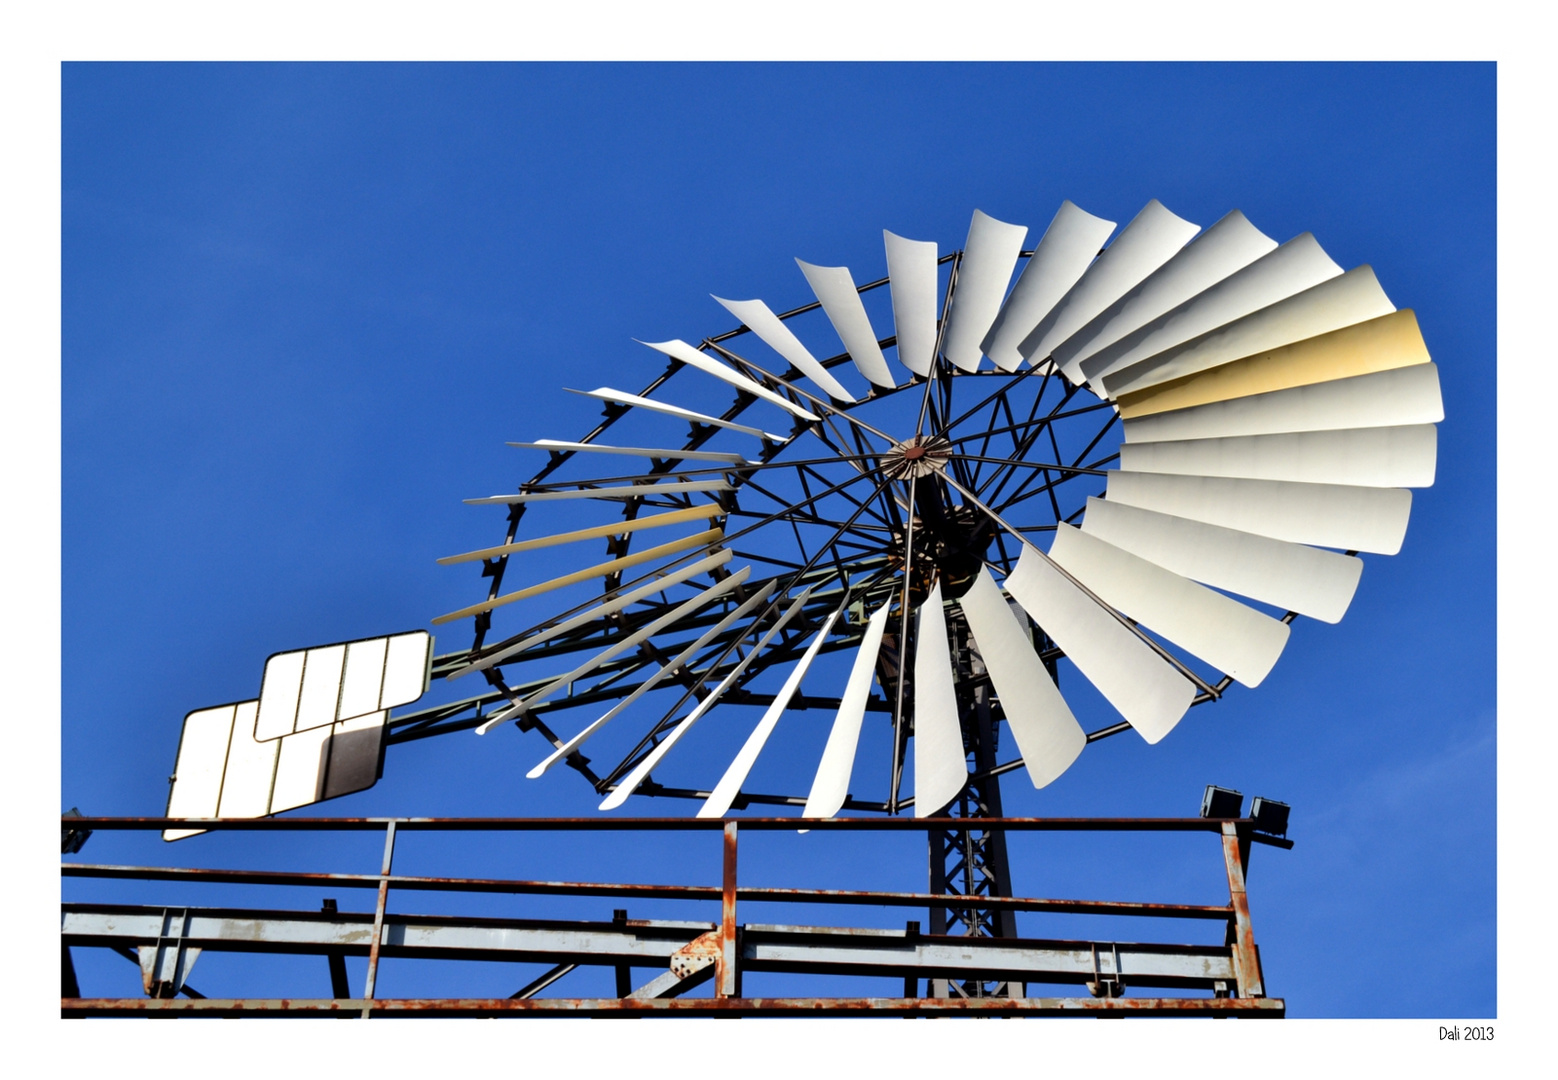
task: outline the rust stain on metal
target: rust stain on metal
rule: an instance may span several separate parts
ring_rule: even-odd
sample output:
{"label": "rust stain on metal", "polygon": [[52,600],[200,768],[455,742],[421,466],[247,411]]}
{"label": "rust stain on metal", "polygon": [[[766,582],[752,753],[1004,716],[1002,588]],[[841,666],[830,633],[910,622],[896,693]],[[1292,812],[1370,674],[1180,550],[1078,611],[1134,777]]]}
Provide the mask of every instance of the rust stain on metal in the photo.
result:
{"label": "rust stain on metal", "polygon": [[1246,888],[1243,839],[1239,824],[1227,821],[1222,828],[1222,843],[1230,893],[1230,906],[1233,911],[1232,927],[1233,933],[1232,954],[1237,984],[1237,998],[1259,998],[1265,996],[1258,954],[1254,941]]}
{"label": "rust stain on metal", "polygon": [[701,935],[675,951],[670,958],[669,968],[680,979],[684,979],[712,964],[718,964],[721,957],[722,944],[720,932],[716,930]]}
{"label": "rust stain on metal", "polygon": [[718,933],[720,945],[715,990],[716,998],[735,997],[739,992],[737,985],[738,963],[736,911],[737,888],[738,824],[734,821],[726,821],[723,832],[723,872],[721,920]]}

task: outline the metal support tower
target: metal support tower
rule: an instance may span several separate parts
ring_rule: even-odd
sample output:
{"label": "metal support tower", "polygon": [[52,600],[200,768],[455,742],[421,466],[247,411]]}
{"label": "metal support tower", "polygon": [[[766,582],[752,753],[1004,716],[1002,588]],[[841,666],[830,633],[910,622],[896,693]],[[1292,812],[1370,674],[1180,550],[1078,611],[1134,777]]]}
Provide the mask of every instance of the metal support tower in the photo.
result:
{"label": "metal support tower", "polygon": [[[990,773],[996,763],[998,731],[992,716],[992,693],[986,671],[965,622],[957,618],[950,627],[955,639],[954,659],[958,669],[959,709],[965,749],[973,761],[973,777],[946,811],[945,815],[970,821],[968,828],[928,832],[930,893],[970,898],[982,896],[1013,897],[1005,834],[999,829],[980,828],[974,821],[1004,817],[998,776]],[[1002,938],[1017,938],[1015,912],[1008,908],[958,907],[930,909],[930,934]],[[1022,983],[933,979],[927,997],[1024,997]]]}

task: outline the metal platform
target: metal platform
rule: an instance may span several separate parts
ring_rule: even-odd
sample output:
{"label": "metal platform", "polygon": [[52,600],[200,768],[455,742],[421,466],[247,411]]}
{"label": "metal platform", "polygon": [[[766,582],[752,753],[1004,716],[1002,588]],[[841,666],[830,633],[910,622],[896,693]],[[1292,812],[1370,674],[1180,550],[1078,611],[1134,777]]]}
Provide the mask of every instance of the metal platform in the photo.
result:
{"label": "metal platform", "polygon": [[[890,928],[738,924],[737,904],[748,902],[934,910],[960,902],[947,894],[740,887],[737,878],[739,832],[796,829],[796,818],[691,819],[274,819],[235,821],[72,817],[64,821],[73,830],[157,830],[188,827],[254,831],[381,831],[386,841],[380,874],[302,873],[63,863],[64,877],[139,881],[374,889],[374,912],[324,911],[73,903],[62,904],[62,1015],[504,1015],[1136,1015],[1145,1014],[1282,1016],[1283,1001],[1266,997],[1243,881],[1251,842],[1291,848],[1291,841],[1255,832],[1250,820],[999,818],[981,824],[1004,831],[1205,832],[1217,835],[1230,890],[1226,906],[983,896],[962,901],[986,909],[1222,922],[1227,928],[1223,945],[922,934],[916,921]],[[719,831],[724,835],[721,885],[662,885],[405,876],[391,873],[396,837],[404,831]],[[387,910],[390,891],[631,898],[721,903],[719,922],[616,918],[604,921],[397,914]],[[310,955],[328,958],[333,999],[206,998],[189,985],[188,973],[203,951]],[[374,992],[381,963],[403,959],[544,963],[552,969],[508,998],[377,999]],[[746,971],[903,978],[903,997],[743,997],[742,977]],[[71,949],[107,948],[140,962],[146,998],[84,997],[76,981]],[[538,997],[566,974],[584,965],[616,970],[617,998]],[[806,822],[815,830],[931,831],[948,829],[950,820],[889,818]],[[345,957],[367,957],[366,983],[357,996],[346,983]],[[1086,987],[1087,997],[1028,997],[1028,984]],[[713,997],[683,995],[711,981]],[[634,969],[656,973],[634,987]],[[994,983],[1007,989],[995,996],[981,989]]]}

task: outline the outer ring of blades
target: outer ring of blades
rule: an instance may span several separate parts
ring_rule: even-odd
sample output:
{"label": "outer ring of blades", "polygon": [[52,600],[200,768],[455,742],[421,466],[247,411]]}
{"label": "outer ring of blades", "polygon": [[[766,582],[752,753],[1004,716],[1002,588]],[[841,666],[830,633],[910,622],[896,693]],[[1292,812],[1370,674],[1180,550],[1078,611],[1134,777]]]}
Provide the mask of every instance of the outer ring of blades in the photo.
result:
{"label": "outer ring of blades", "polygon": [[[770,372],[764,371],[751,363],[721,347],[714,341],[704,341],[704,348],[708,348],[712,345],[722,355],[735,363],[735,368],[727,368],[723,365],[718,365],[718,362],[713,362],[700,357],[700,363],[695,366],[700,366],[705,369],[715,368],[712,374],[715,374],[733,385],[740,385],[740,380],[753,380],[756,376],[756,383],[768,387],[767,393],[762,393],[762,397],[767,397],[768,401],[774,402],[774,404],[784,404],[788,409],[792,413],[803,418],[811,419],[814,425],[821,421],[821,419],[813,419],[819,416],[828,416],[824,412],[824,408],[834,415],[846,416],[849,422],[854,422],[854,419],[847,417],[845,412],[836,406],[828,403],[813,394],[807,393],[803,390],[799,390],[798,386],[794,386],[779,377],[771,376]],[[1108,552],[1114,552],[1114,550],[1106,541],[1093,541],[1089,539],[1084,543],[1084,533],[1076,530],[1071,530],[1063,525],[1058,525],[1058,535],[1056,535],[1056,540],[1055,559],[1051,556],[1047,556],[1032,547],[1020,535],[1019,531],[1013,529],[1002,520],[998,514],[989,511],[989,516],[993,517],[1016,538],[1024,542],[1024,559],[1028,559],[1028,556],[1034,555],[1039,557],[1035,559],[1031,559],[1031,563],[1044,566],[1047,573],[1059,580],[1063,579],[1068,581],[1073,588],[1085,595],[1098,605],[1104,611],[1108,611],[1111,616],[1118,617],[1113,608],[1101,598],[1091,589],[1087,588],[1087,584],[1073,573],[1071,569],[1076,569],[1079,575],[1081,571],[1080,567],[1087,563],[1087,556],[1092,556],[1096,559],[1108,550]],[[800,359],[795,365],[802,369],[802,374],[812,377],[813,382],[817,382],[829,388],[829,394],[837,401],[845,401],[854,402],[853,398],[848,396],[848,393],[839,393],[837,380],[833,380],[825,374],[820,377],[820,365],[816,365],[815,358],[810,358],[810,353],[801,359],[810,364],[802,363]],[[1333,272],[1327,269],[1319,263],[1325,263],[1334,267],[1334,263],[1328,263],[1324,258],[1323,252],[1318,251],[1317,246],[1313,246],[1312,238],[1308,238],[1306,233],[1306,237],[1302,237],[1297,240],[1291,245],[1286,245],[1282,246],[1282,250],[1275,253],[1271,259],[1273,262],[1283,256],[1285,251],[1289,248],[1293,248],[1293,245],[1298,245],[1302,242],[1308,242],[1312,251],[1316,253],[1308,256],[1313,265],[1318,266],[1312,271],[1306,271],[1306,273],[1319,274],[1318,281],[1324,281],[1324,277]],[[872,396],[880,396],[885,390],[885,393],[893,393],[893,390],[888,390],[881,385],[882,381],[877,376],[877,371],[870,371],[864,366],[857,362],[857,366],[860,366],[860,371],[867,376],[871,378],[871,382],[877,384],[872,387]],[[953,482],[952,486],[963,494],[965,505],[974,505],[984,510],[988,511],[988,507],[974,496],[974,492],[968,491],[963,485]],[[1105,555],[1106,559],[1116,559],[1116,564],[1110,568],[1112,573],[1117,575],[1122,574],[1120,567],[1125,566],[1125,570],[1135,569],[1127,564],[1120,563],[1120,556],[1126,559],[1132,559],[1135,557],[1121,553],[1117,553],[1117,555]],[[1270,661],[1264,667],[1270,667],[1270,663],[1274,661],[1274,651],[1281,651],[1281,645],[1285,640],[1286,621],[1292,617],[1293,612],[1288,613],[1288,619],[1284,619],[1279,625],[1281,629],[1281,639],[1276,646],[1276,650],[1272,651],[1268,648],[1268,653],[1270,653]],[[1228,679],[1224,678],[1222,683],[1217,687],[1208,686],[1194,676],[1190,676],[1196,683],[1200,684],[1201,688],[1211,697],[1217,697],[1217,693],[1221,686],[1225,686]],[[1144,731],[1148,738],[1154,742],[1162,736],[1167,729],[1166,727],[1153,732],[1147,731],[1154,725],[1143,725],[1137,721],[1136,725]],[[1235,211],[1224,223],[1220,223],[1220,230],[1230,220],[1234,221],[1234,224],[1239,224],[1240,228],[1245,229],[1247,235],[1252,233],[1253,229],[1248,228],[1248,223],[1243,223],[1242,219]],[[986,218],[982,222],[982,215],[975,214],[975,226],[980,226],[981,223],[986,224],[986,228],[1009,228],[999,223],[995,223],[991,218]],[[927,380],[927,385],[925,385],[925,402],[929,403],[933,388],[942,380],[940,379]],[[1242,609],[1242,605],[1232,602],[1227,602],[1220,597],[1215,597],[1215,595],[1205,589],[1200,589],[1200,586],[1190,586],[1186,583],[1190,589],[1197,589],[1216,598],[1232,608],[1238,608]],[[1213,601],[1199,595],[1186,592],[1183,597],[1192,602],[1199,602],[1205,605]],[[805,352],[804,346],[799,346],[799,344],[792,335],[788,334],[788,330],[782,330],[782,334],[786,334],[791,345],[786,347],[792,351],[798,347],[800,352]],[[772,323],[779,324],[779,320],[769,312],[766,307],[758,302],[751,302],[761,309],[764,316]],[[772,392],[775,390],[785,390],[789,391],[790,402],[785,402],[777,401],[777,396]],[[1260,676],[1264,676],[1264,670],[1254,673],[1253,679],[1240,676],[1240,680],[1252,684],[1259,682]],[[1058,543],[1065,540],[1064,549],[1067,553],[1067,557],[1063,559],[1064,563],[1069,564],[1070,569],[1055,560],[1061,555],[1061,548]],[[803,271],[807,271],[807,276],[813,277],[812,271],[821,270],[815,266],[806,265],[808,263],[801,263]],[[774,344],[773,338],[773,334],[763,334],[762,330],[757,330],[759,337],[771,344]],[[1030,589],[1035,587],[1033,584],[1033,574],[1029,574],[1024,578],[1025,584],[1024,588]],[[977,354],[975,354],[975,361],[973,366],[961,362],[959,366],[966,371],[971,371],[977,364]],[[1137,631],[1136,632],[1138,638],[1147,645],[1154,645],[1151,641]],[[888,437],[865,424],[861,426],[882,437],[883,439]],[[1120,623],[1134,631],[1134,626],[1130,624],[1130,620],[1120,619]],[[1133,404],[1131,407],[1136,408],[1136,415],[1144,415],[1145,411],[1152,411],[1150,410],[1145,410]],[[1217,401],[1217,394],[1213,393],[1211,397],[1203,396],[1202,401]],[[1173,662],[1172,656],[1168,656],[1161,647],[1156,647],[1161,655]],[[947,377],[958,374],[947,366],[944,370]],[[950,304],[952,304],[952,291],[949,286],[949,295],[947,295],[947,306],[950,310]],[[1014,577],[1011,591],[1015,595],[1020,591],[1016,587],[1016,577]],[[1185,669],[1182,664],[1176,664],[1184,675],[1190,675],[1189,670]],[[1235,668],[1227,664],[1220,665],[1230,672],[1234,672]],[[941,327],[946,331],[947,323],[946,315],[941,321]],[[1213,234],[1218,234],[1218,229],[1214,229],[1207,234],[1207,238],[1211,238]],[[1246,273],[1246,276],[1250,276],[1256,271],[1260,271],[1260,266],[1256,266],[1250,273]],[[843,271],[843,281],[848,283],[848,271]],[[1256,631],[1261,629],[1255,623],[1251,623],[1251,630]],[[727,797],[724,801],[724,807],[720,807],[722,813],[724,808],[729,806],[729,800]],[[818,410],[815,414],[807,410],[807,405]],[[957,346],[965,351],[970,347],[965,342],[962,346]],[[1172,726],[1172,723],[1179,717],[1177,713],[1167,726]],[[1035,785],[1042,785],[1037,775],[1035,777]],[[1013,245],[1013,252],[1016,251],[1016,240],[1010,240]],[[972,612],[969,612],[969,620],[971,620],[971,626],[974,619]],[[803,428],[799,423],[796,427],[796,434]],[[1012,573],[1020,576],[1020,566]],[[664,351],[670,352],[670,349],[666,349],[661,346],[654,346],[654,348],[660,348]],[[1117,704],[1117,708],[1120,708],[1120,703],[1111,697],[1111,701]],[[984,615],[981,619],[986,619],[986,626],[992,625]],[[1251,256],[1242,256],[1242,258],[1247,263]],[[971,231],[971,246],[974,241],[974,232]],[[686,346],[682,346],[682,350],[690,352],[690,348]],[[924,408],[922,408],[921,415],[922,422],[924,420]],[[812,372],[813,365],[818,368],[818,372]],[[829,313],[830,319],[835,314],[830,309]],[[1144,447],[1144,451],[1150,449],[1156,449],[1156,447]],[[1266,622],[1272,622],[1264,617],[1259,617]],[[1371,371],[1378,368],[1366,368],[1365,371]],[[1017,728],[1017,723],[1013,722],[1014,732]],[[1056,504],[1056,517],[1059,517],[1058,508]],[[819,290],[817,296],[825,296]],[[1410,313],[1404,313],[1409,320],[1410,318]],[[745,374],[737,374],[737,371],[747,372]],[[946,403],[950,406],[950,396]],[[1177,712],[1183,712],[1183,708],[1179,708]],[[1023,742],[1019,735],[1019,745]],[[1412,359],[1404,363],[1413,363]],[[663,376],[659,382],[665,382]],[[748,385],[754,385],[754,382],[748,382]],[[1173,405],[1167,405],[1167,408],[1173,408]],[[768,718],[765,716],[765,723],[768,723]],[[974,254],[971,247],[969,254]],[[1124,707],[1121,712],[1128,712]],[[1335,270],[1334,273],[1340,273],[1340,270]],[[938,371],[943,371],[944,368],[938,368]],[[890,263],[891,261],[891,245],[890,247]],[[1353,273],[1347,277],[1355,277]],[[1384,301],[1388,309],[1388,301]],[[1031,605],[1024,604],[1030,607],[1030,615],[1031,613]],[[1430,477],[1428,482],[1432,482],[1432,477]],[[996,678],[993,672],[991,678]],[[957,270],[953,270],[953,274],[957,273]],[[826,300],[823,307],[827,307]],[[591,437],[586,436],[586,441]],[[1185,704],[1190,704],[1188,699]],[[1260,234],[1254,234],[1257,238]],[[1189,247],[1185,250],[1189,253]],[[1178,382],[1184,382],[1183,378]],[[1088,577],[1085,573],[1082,577]],[[1179,644],[1184,645],[1183,640]],[[1067,718],[1069,718],[1069,712],[1067,712]],[[1134,721],[1137,717],[1131,717]],[[1394,366],[1388,364],[1383,366]],[[1226,397],[1229,394],[1222,394]],[[1007,696],[1003,694],[1003,699]],[[1072,721],[1072,726],[1076,723]],[[815,281],[812,286],[815,287]],[[837,324],[837,318],[834,323]],[[1105,696],[1108,697],[1108,691]],[[1330,288],[1328,284],[1326,288]],[[733,306],[731,310],[735,310]],[[672,355],[676,355],[674,351]],[[666,374],[670,374],[669,370]],[[1260,664],[1256,664],[1258,668]],[[1097,683],[1097,679],[1093,680]],[[1047,782],[1047,778],[1046,780],[1041,782]],[[728,791],[725,795],[729,795]],[[1384,319],[1379,320],[1384,322]],[[1077,749],[1080,750],[1080,745]],[[839,360],[844,357],[840,357]]]}

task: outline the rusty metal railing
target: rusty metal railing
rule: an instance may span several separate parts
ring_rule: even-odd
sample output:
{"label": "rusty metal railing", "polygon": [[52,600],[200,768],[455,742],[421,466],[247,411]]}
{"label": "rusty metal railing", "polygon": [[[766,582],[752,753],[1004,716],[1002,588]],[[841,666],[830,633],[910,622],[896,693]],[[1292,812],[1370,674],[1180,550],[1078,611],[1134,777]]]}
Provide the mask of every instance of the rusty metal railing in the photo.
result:
{"label": "rusty metal railing", "polygon": [[[634,1012],[649,1014],[829,1012],[1009,1014],[1161,1011],[1281,1015],[1282,1002],[1267,998],[1244,885],[1251,843],[1291,848],[1291,841],[1257,832],[1249,819],[1163,818],[982,818],[976,827],[1017,832],[1201,832],[1219,835],[1229,890],[1228,904],[1207,905],[739,886],[739,833],[792,830],[914,832],[973,828],[968,819],[852,818],[818,821],[785,818],[291,818],[227,820],[71,816],[64,828],[109,832],[154,830],[382,832],[385,840],[379,874],[328,873],[63,863],[65,878],[374,889],[376,896],[371,923],[365,913],[236,912],[229,909],[183,909],[180,935],[170,937],[159,913],[155,938],[149,929],[152,909],[65,903],[62,927],[66,1016],[142,1012],[247,1014],[275,1012],[372,1015],[437,1012],[489,1015]],[[556,961],[556,968],[511,999],[375,999],[382,957],[419,955],[410,940],[431,939],[452,920],[389,915],[389,892],[443,892],[720,901],[720,921],[709,926],[642,920],[576,924],[591,944],[562,949],[535,924],[513,919],[504,933],[528,943],[503,955],[470,947],[472,957]],[[406,832],[538,832],[721,832],[723,861],[721,885],[668,885],[395,875],[392,870],[397,838]],[[1011,939],[941,939],[910,929],[899,935],[829,928],[826,941],[805,927],[739,927],[736,906],[752,902],[920,908],[974,907],[1075,914],[1221,921],[1228,927],[1225,946],[1163,946]],[[224,936],[224,918],[263,927],[240,946],[249,951],[303,952],[368,956],[362,997],[279,1001],[199,997],[182,982],[159,980],[168,948],[168,971],[187,972],[186,950],[239,948]],[[741,998],[742,970],[800,970],[834,974],[905,973],[905,998]],[[148,999],[82,998],[71,965],[71,945],[139,949]],[[930,998],[908,993],[922,975],[1011,978],[1019,989],[1029,982],[1084,982],[1093,998]],[[620,996],[614,999],[530,997],[582,963],[617,967]],[[1214,998],[1123,996],[1127,975],[1134,985],[1213,989]],[[638,991],[625,990],[628,969],[669,963],[669,970]],[[948,941],[966,951],[976,941],[984,952],[965,961],[947,959]],[[712,978],[713,999],[682,999],[682,992]],[[429,945],[427,955],[447,955],[447,946]],[[1125,955],[1139,971],[1125,971]]]}

